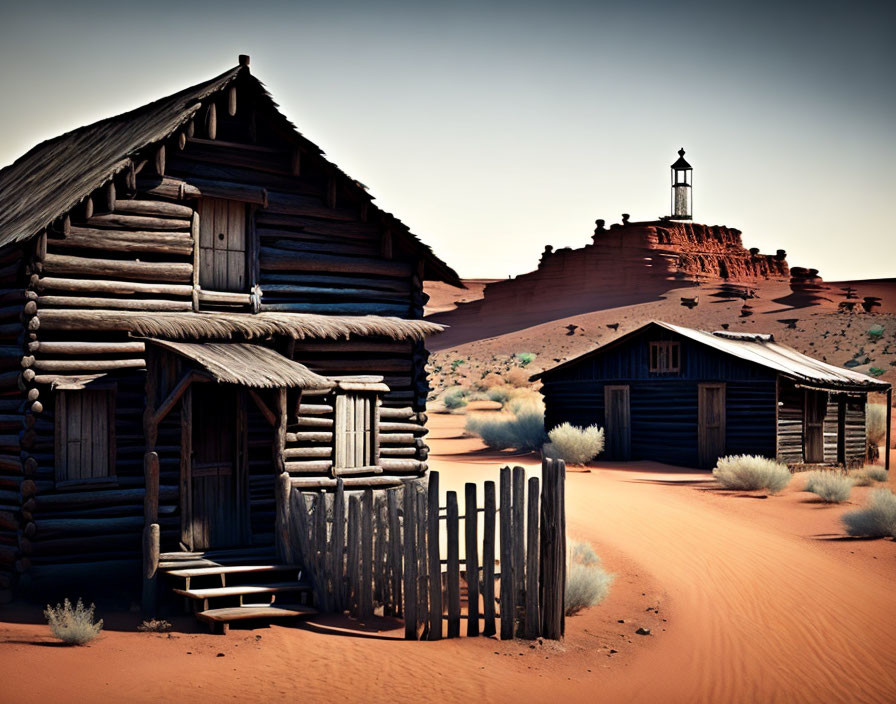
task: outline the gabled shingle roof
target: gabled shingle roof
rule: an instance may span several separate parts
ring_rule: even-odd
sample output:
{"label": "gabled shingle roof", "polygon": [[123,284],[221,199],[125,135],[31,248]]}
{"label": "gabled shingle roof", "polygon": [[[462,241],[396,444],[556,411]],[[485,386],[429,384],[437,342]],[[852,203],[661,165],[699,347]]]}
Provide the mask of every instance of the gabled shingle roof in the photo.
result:
{"label": "gabled shingle roof", "polygon": [[[255,84],[298,144],[321,155],[322,151],[298,132],[294,124],[279,112],[277,105],[259,80],[250,74],[248,67],[240,65],[214,78],[128,112],[77,129],[39,144],[10,165],[0,170],[0,246],[31,238],[129,165],[129,159],[151,145],[169,138],[195,116],[206,99],[222,91],[233,81],[244,75]],[[463,286],[456,272],[438,257],[393,215],[380,211],[399,227],[400,231],[419,251],[426,264],[428,277],[457,286]],[[362,191],[363,186],[335,166],[330,165]]]}
{"label": "gabled shingle roof", "polygon": [[614,346],[652,326],[660,327],[727,354],[775,371],[793,380],[807,385],[834,390],[853,391],[881,391],[889,388],[890,384],[861,373],[822,362],[774,341],[773,335],[767,334],[738,333],[725,331],[711,332],[693,329],[660,321],[652,321],[644,325],[580,356],[533,376],[533,380],[543,379],[556,371],[573,365],[601,353],[610,346]]}

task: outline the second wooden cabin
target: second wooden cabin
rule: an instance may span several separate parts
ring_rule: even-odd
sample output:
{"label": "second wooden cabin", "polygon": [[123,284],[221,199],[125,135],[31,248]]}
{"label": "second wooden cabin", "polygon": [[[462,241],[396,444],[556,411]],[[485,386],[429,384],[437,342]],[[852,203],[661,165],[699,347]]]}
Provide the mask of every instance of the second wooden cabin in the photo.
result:
{"label": "second wooden cabin", "polygon": [[532,377],[543,382],[548,430],[566,421],[578,426],[598,425],[605,428],[606,449],[601,457],[612,460],[651,460],[681,466],[712,468],[720,456],[740,454],[762,455],[795,466],[818,465],[862,466],[866,452],[866,399],[870,392],[886,392],[888,409],[892,401],[890,384],[868,376],[821,362],[774,341],[772,335],[720,331],[712,333],[653,321],[594,350]]}

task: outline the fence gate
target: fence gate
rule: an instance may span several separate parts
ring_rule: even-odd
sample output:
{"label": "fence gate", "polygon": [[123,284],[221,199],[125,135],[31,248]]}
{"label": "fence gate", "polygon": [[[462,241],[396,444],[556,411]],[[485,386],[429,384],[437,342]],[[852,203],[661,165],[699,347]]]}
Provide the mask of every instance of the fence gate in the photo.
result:
{"label": "fence gate", "polygon": [[380,491],[346,492],[340,480],[334,493],[308,493],[291,487],[288,475],[282,475],[278,490],[277,540],[282,559],[300,562],[312,585],[318,609],[330,612],[348,611],[357,617],[369,617],[380,606],[384,615],[404,619],[406,639],[436,640],[445,637],[496,635],[500,627],[500,638],[562,638],[565,627],[564,603],[566,582],[565,469],[563,461],[543,460],[541,477],[527,477],[522,467],[500,469],[499,482],[485,481],[481,501],[476,483],[466,483],[461,505],[456,491],[446,492],[446,506],[439,506],[439,472],[431,471],[428,482],[407,483],[401,488]]}

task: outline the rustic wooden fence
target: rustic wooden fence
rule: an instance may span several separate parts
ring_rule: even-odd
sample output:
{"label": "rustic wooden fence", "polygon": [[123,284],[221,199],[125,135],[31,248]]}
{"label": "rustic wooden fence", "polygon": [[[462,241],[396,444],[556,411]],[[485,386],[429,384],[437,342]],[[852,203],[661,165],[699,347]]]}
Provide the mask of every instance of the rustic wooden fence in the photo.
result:
{"label": "rustic wooden fence", "polygon": [[565,504],[565,468],[562,461],[544,460],[541,477],[527,477],[523,467],[501,468],[497,495],[495,481],[485,481],[481,505],[476,483],[465,484],[462,513],[456,492],[448,491],[444,508],[439,505],[439,473],[432,471],[428,480],[405,484],[402,488],[380,491],[346,492],[340,480],[334,492],[303,492],[291,486],[287,474],[281,477],[278,502],[278,545],[283,559],[299,561],[311,583],[318,608],[328,612],[347,612],[364,619],[381,607],[384,616],[403,618],[406,638],[431,640],[461,636],[463,622],[465,636],[496,635],[500,623],[500,638],[562,638],[565,626],[564,604],[566,577]]}

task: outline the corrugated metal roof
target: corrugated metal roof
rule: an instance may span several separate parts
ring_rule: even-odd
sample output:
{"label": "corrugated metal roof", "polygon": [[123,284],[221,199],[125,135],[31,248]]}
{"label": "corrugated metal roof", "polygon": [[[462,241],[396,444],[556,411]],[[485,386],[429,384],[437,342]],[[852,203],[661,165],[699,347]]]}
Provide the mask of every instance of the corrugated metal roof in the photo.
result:
{"label": "corrugated metal roof", "polygon": [[823,362],[774,341],[774,335],[720,331],[714,333],[680,326],[660,321],[652,321],[592,351],[536,375],[532,379],[539,379],[562,367],[566,367],[593,355],[598,354],[606,348],[638,333],[648,326],[655,325],[722,352],[773,370],[802,384],[827,389],[865,391],[887,390],[891,384],[860,373]]}
{"label": "corrugated metal roof", "polygon": [[150,342],[188,358],[210,373],[218,382],[238,384],[254,388],[332,389],[336,382],[313,372],[305,366],[286,357],[269,348],[249,343],[186,343],[150,338]]}

